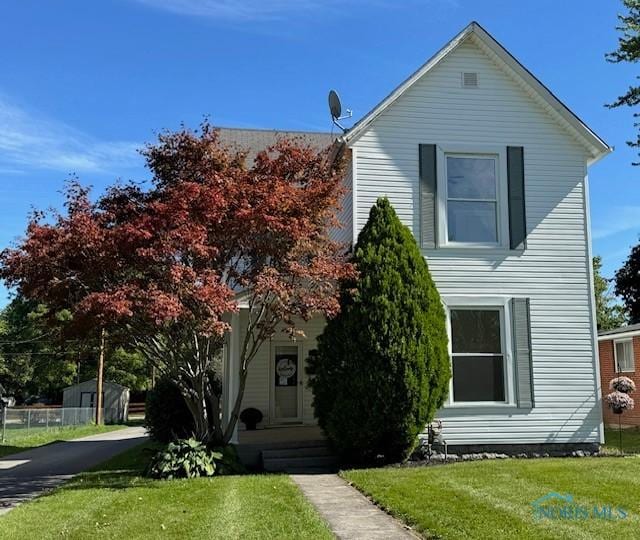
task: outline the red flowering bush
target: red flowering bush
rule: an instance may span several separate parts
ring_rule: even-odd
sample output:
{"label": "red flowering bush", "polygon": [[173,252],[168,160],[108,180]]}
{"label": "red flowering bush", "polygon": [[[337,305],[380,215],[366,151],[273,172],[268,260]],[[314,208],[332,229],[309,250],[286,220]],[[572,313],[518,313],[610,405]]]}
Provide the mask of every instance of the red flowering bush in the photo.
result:
{"label": "red flowering bush", "polygon": [[[230,439],[238,416],[249,365],[260,347],[282,322],[292,334],[299,331],[295,324],[318,313],[331,316],[339,311],[338,281],[355,275],[353,267],[344,257],[344,247],[330,239],[329,230],[338,225],[336,216],[342,194],[340,161],[330,149],[320,152],[286,139],[260,153],[249,168],[245,163],[246,152],[223,147],[215,130],[205,123],[199,133],[186,130],[161,135],[158,142],[142,151],[153,177],[150,190],[134,184],[115,186],[93,203],[87,189],[74,182],[68,187],[65,213],[33,214],[23,241],[0,255],[0,277],[26,297],[46,304],[53,310],[69,309],[77,333],[82,336],[98,328],[124,330],[151,363],[178,386],[193,417],[197,438],[223,444]],[[248,308],[246,333],[239,355],[239,394],[226,429],[221,425],[221,384],[217,366],[226,333],[230,330],[229,315],[239,310],[237,295],[241,292]]]}

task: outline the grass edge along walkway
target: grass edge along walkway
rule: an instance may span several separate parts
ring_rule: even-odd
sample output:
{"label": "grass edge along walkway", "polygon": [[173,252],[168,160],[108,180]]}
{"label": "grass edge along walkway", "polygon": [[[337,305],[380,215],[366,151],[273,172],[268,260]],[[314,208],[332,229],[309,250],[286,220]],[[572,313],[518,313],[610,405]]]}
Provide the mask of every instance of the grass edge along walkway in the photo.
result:
{"label": "grass edge along walkway", "polygon": [[376,506],[342,478],[335,474],[320,474],[316,475],[302,474],[291,475],[292,480],[299,486],[305,496],[315,507],[324,518],[338,538],[347,539],[365,538],[371,540],[404,539],[408,540],[417,538],[403,524]]}
{"label": "grass edge along walkway", "polygon": [[334,537],[326,524],[287,475],[248,475],[166,481],[148,479],[140,476],[157,445],[149,442],[121,454],[88,472],[82,473],[52,493],[20,506],[0,519],[0,538],[75,539],[98,537],[103,539],[192,538],[219,537],[245,539],[329,539]]}
{"label": "grass edge along walkway", "polygon": [[[491,460],[425,467],[395,467],[344,471],[340,475],[377,504],[428,538],[465,539],[560,539],[583,540],[598,538],[634,538],[640,528],[640,455],[621,458],[563,458]],[[541,518],[535,512],[534,501],[552,492],[571,496],[575,505],[586,508],[589,515],[583,518]],[[611,508],[611,519],[595,515],[594,509]],[[627,515],[623,518],[615,511],[621,507]]]}

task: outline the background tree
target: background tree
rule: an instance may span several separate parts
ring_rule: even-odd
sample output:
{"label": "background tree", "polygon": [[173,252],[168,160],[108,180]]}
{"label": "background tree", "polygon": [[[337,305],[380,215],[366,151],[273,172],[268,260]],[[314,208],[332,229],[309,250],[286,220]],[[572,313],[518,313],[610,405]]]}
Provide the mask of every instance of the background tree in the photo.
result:
{"label": "background tree", "polygon": [[[0,312],[0,382],[9,393],[21,401],[35,397],[48,399],[59,403],[64,388],[77,382],[97,377],[97,363],[98,343],[94,340],[73,338],[67,335],[66,329],[70,322],[70,313],[63,312],[52,315],[45,305],[30,301],[18,296]],[[107,350],[108,361],[105,373],[106,379],[129,387],[133,392],[147,390],[150,384],[149,371],[146,361],[141,354],[117,344]]]}
{"label": "background tree", "polygon": [[69,342],[64,339],[62,329],[68,314],[60,313],[53,318],[56,324],[52,325],[47,319],[48,309],[43,305],[17,297],[0,312],[0,382],[8,394],[16,397],[20,402],[31,397],[44,397],[52,400],[59,399],[62,394],[62,389],[73,382],[76,374],[78,345],[74,342]]}
{"label": "background tree", "polygon": [[[640,60],[640,0],[623,0],[623,4],[627,11],[626,13],[618,16],[620,24],[617,28],[622,34],[618,39],[618,49],[615,51],[606,55],[607,61],[615,63],[624,62],[635,63]],[[608,106],[612,108],[623,106],[634,108],[640,104],[640,85],[631,85],[625,94],[621,95],[616,101]],[[633,147],[640,147],[640,131],[634,140],[626,143]],[[634,118],[638,118],[640,115],[634,112]],[[640,123],[636,122],[634,126],[639,127]],[[634,165],[639,165],[640,163],[634,163]]]}
{"label": "background tree", "polygon": [[630,325],[640,323],[640,243],[632,248],[629,256],[623,266],[616,272],[615,279],[615,294],[621,297],[626,308]]}
{"label": "background tree", "polygon": [[[284,140],[259,154],[251,168],[245,166],[246,153],[221,146],[216,131],[205,123],[198,133],[186,129],[161,135],[157,144],[149,146],[142,152],[154,177],[148,190],[139,185],[116,185],[93,204],[86,189],[73,182],[67,191],[66,212],[47,217],[37,213],[30,221],[25,239],[15,248],[4,251],[0,260],[0,276],[27,298],[43,301],[52,309],[68,309],[72,315],[72,327],[79,334],[105,328],[111,335],[126,329],[132,343],[159,372],[177,384],[194,419],[196,437],[216,444],[229,442],[238,418],[249,366],[261,345],[282,325],[294,336],[300,322],[317,314],[334,315],[338,310],[337,281],[354,273],[351,265],[343,259],[343,247],[329,239],[329,229],[337,223],[342,178],[340,163],[328,149],[322,152]],[[225,430],[221,424],[220,357],[231,314],[238,311],[238,292],[248,306],[245,332],[239,352],[239,394]]]}
{"label": "background tree", "polygon": [[609,330],[622,326],[626,321],[626,317],[624,307],[616,302],[615,296],[610,292],[611,284],[613,280],[605,278],[602,274],[602,260],[600,256],[593,257],[594,284],[596,307],[597,325],[598,331]]}
{"label": "background tree", "polygon": [[419,434],[445,400],[451,375],[444,309],[425,260],[408,228],[402,225],[388,199],[378,200],[371,210],[368,222],[361,232],[356,246],[354,259],[360,278],[344,283],[341,312],[329,321],[309,361],[310,385],[314,393],[314,409],[320,424],[339,453],[347,460],[370,462],[380,457],[388,463],[404,459],[414,446]]}
{"label": "background tree", "polygon": [[117,346],[111,350],[107,350],[107,360],[105,365],[104,376],[106,381],[114,382],[127,387],[133,392],[140,392],[151,388],[150,368],[143,354],[135,350],[130,350],[121,346]]}
{"label": "background tree", "polygon": [[[129,388],[133,394],[143,392],[151,388],[151,368],[142,353],[130,347],[125,347],[115,341],[115,336],[110,335],[105,352],[104,380],[117,383]],[[93,378],[97,378],[98,364],[99,344],[95,339],[92,343],[86,344],[77,357],[77,371],[74,382],[84,381]]]}

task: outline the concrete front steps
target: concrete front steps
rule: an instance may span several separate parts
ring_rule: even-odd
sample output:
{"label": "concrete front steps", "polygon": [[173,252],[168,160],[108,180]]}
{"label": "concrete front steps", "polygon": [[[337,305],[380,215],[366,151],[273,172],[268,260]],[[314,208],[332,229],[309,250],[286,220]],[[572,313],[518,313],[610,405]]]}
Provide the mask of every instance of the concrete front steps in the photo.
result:
{"label": "concrete front steps", "polygon": [[263,469],[267,472],[284,472],[293,474],[306,473],[324,473],[337,471],[338,461],[324,441],[311,442],[302,443],[293,448],[282,448],[266,450],[262,450],[262,461]]}

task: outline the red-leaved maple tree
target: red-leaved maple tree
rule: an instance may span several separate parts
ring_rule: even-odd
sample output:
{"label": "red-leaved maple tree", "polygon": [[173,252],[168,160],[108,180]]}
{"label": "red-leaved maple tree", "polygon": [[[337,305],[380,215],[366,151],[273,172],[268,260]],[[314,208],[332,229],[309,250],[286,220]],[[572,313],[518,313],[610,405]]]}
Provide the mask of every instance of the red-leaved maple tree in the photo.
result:
{"label": "red-leaved maple tree", "polygon": [[[122,330],[154,366],[178,385],[193,416],[197,438],[216,445],[229,442],[237,422],[249,366],[261,345],[283,325],[294,336],[301,322],[317,314],[332,316],[339,310],[338,282],[355,274],[354,268],[345,257],[344,247],[330,238],[329,229],[339,226],[336,218],[342,194],[341,158],[335,148],[319,152],[293,140],[282,140],[259,154],[253,164],[246,164],[246,151],[221,145],[217,131],[206,123],[197,131],[166,132],[142,151],[153,177],[150,186],[116,185],[93,203],[87,190],[75,182],[67,188],[65,211],[54,215],[34,214],[23,241],[0,255],[0,276],[27,298],[46,303],[52,311],[69,309],[77,333]],[[230,315],[239,311],[239,297],[247,307],[246,327],[239,353],[239,394],[226,427],[222,422],[221,351],[230,330]]]}

